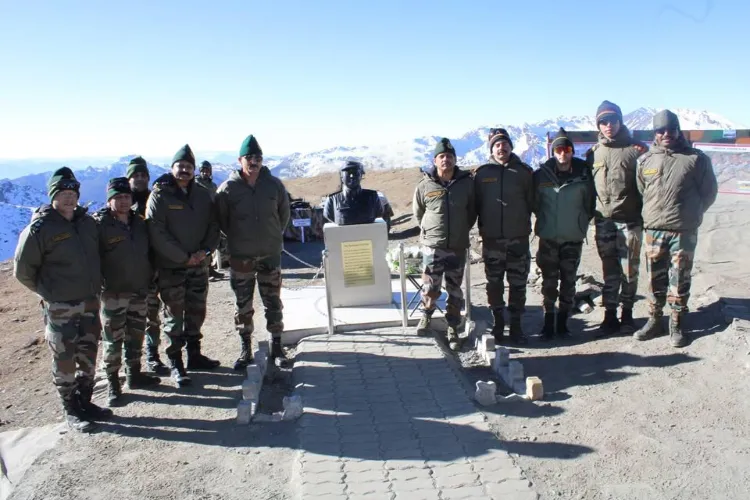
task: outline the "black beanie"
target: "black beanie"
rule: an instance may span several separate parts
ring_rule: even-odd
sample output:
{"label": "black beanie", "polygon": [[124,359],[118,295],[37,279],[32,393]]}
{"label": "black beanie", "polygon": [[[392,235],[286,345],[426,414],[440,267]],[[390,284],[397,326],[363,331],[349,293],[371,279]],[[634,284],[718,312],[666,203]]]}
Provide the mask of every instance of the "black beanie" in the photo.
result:
{"label": "black beanie", "polygon": [[574,144],[569,138],[566,131],[561,127],[558,131],[555,137],[552,142],[551,149],[554,153],[554,149],[559,146],[569,146],[572,148],[572,152],[575,153]]}
{"label": "black beanie", "polygon": [[445,138],[441,138],[436,145],[433,152],[433,158],[437,157],[440,153],[449,153],[456,157],[456,153],[454,148],[449,139]]}
{"label": "black beanie", "polygon": [[490,153],[492,152],[492,148],[495,143],[501,140],[505,140],[509,143],[512,151],[514,146],[510,137],[506,129],[502,128],[491,128],[489,134],[489,138],[488,140]]}
{"label": "black beanie", "polygon": [[667,109],[665,109],[655,114],[653,118],[653,129],[656,130],[664,128],[669,129],[677,130],[681,130],[678,116],[674,113]]}
{"label": "black beanie", "polygon": [[118,177],[118,178],[109,179],[107,187],[107,201],[109,201],[115,196],[119,194],[133,194],[127,177]]}
{"label": "black beanie", "polygon": [[126,172],[126,178],[131,178],[134,174],[139,172],[144,173],[150,177],[150,173],[148,169],[146,161],[140,156],[135,156],[129,163]]}
{"label": "black beanie", "polygon": [[211,169],[212,167],[211,163],[208,161],[204,160],[201,164],[201,169],[205,167]]}
{"label": "black beanie", "polygon": [[190,163],[195,167],[195,157],[189,145],[186,144],[176,152],[172,159],[171,166],[180,161],[186,161]]}
{"label": "black beanie", "polygon": [[48,190],[48,195],[51,201],[57,193],[66,190],[74,190],[80,197],[80,185],[76,179],[73,171],[69,168],[64,166],[54,172],[49,180],[47,184]]}
{"label": "black beanie", "polygon": [[605,100],[599,106],[597,110],[596,116],[596,120],[597,126],[605,118],[609,116],[614,116],[618,119],[621,124],[623,123],[623,117],[622,112],[619,106],[609,101]]}

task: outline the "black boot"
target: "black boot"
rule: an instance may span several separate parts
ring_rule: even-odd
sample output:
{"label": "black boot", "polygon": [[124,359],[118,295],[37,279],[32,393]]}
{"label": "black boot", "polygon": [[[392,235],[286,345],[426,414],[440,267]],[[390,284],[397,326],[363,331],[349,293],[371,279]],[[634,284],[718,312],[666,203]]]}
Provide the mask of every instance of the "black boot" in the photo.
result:
{"label": "black boot", "polygon": [[177,386],[179,388],[191,385],[191,379],[187,374],[184,366],[182,358],[181,353],[177,356],[169,359],[171,370],[171,377]]}
{"label": "black boot", "polygon": [[457,352],[460,348],[460,341],[457,330],[457,325],[453,324],[449,324],[447,330],[446,335],[449,347],[452,351]]}
{"label": "black boot", "polygon": [[503,310],[493,310],[494,324],[493,328],[491,332],[495,340],[495,343],[498,344],[502,342],[504,337],[505,321],[504,314]]}
{"label": "black boot", "polygon": [[683,313],[675,312],[673,311],[670,316],[669,321],[669,329],[671,345],[676,348],[686,347],[689,343],[689,339],[687,335],[684,331],[682,323],[683,319]]}
{"label": "black boot", "polygon": [[122,405],[122,393],[120,381],[118,373],[107,374],[108,386],[108,407],[117,407]]}
{"label": "black boot", "polygon": [[555,312],[546,312],[544,315],[544,324],[540,334],[543,341],[549,341],[553,339],[555,334]]}
{"label": "black boot", "polygon": [[192,340],[187,343],[187,368],[190,370],[211,370],[217,368],[221,363],[217,360],[213,360],[205,356],[201,352],[201,345],[199,340]]}
{"label": "black boot", "polygon": [[599,327],[599,331],[595,334],[595,338],[603,338],[617,334],[620,330],[620,323],[617,317],[617,313],[616,309],[607,309],[603,320]]}
{"label": "black boot", "polygon": [[140,364],[135,364],[126,368],[126,381],[129,389],[138,389],[158,385],[162,380],[158,377],[142,373]]}
{"label": "black boot", "polygon": [[509,333],[510,340],[515,344],[520,345],[524,345],[528,344],[528,339],[524,333],[522,329],[521,319],[516,317],[512,317],[510,322]]}
{"label": "black boot", "polygon": [[90,421],[88,416],[81,409],[77,395],[74,395],[71,399],[62,401],[64,416],[67,426],[71,429],[80,432],[88,433],[96,429],[96,425]]}
{"label": "black boot", "polygon": [[97,421],[108,420],[114,415],[111,409],[100,407],[92,402],[93,390],[93,386],[82,386],[79,384],[78,394],[79,404],[84,415],[90,420]]}
{"label": "black boot", "polygon": [[271,354],[271,359],[285,359],[286,357],[284,352],[282,348],[281,339],[280,337],[275,337],[272,339]]}
{"label": "black boot", "polygon": [[629,335],[635,332],[636,328],[633,318],[633,313],[632,308],[630,309],[623,308],[621,312],[620,325],[620,333]]}
{"label": "black boot", "polygon": [[567,311],[562,311],[558,310],[557,314],[556,323],[556,333],[558,337],[563,338],[567,338],[571,337],[570,331],[568,330],[567,323],[569,312]]}
{"label": "black boot", "polygon": [[158,351],[158,346],[148,345],[147,348],[147,366],[150,371],[159,375],[166,375],[170,373],[169,369],[160,359]]}
{"label": "black boot", "polygon": [[241,371],[245,369],[249,364],[252,364],[253,360],[251,349],[251,341],[250,336],[246,338],[242,337],[240,338],[241,344],[241,352],[238,359],[234,363],[233,369],[237,371]]}
{"label": "black boot", "polygon": [[649,340],[664,333],[662,321],[662,312],[658,312],[652,313],[647,322],[641,329],[635,332],[633,336],[636,340],[643,341]]}

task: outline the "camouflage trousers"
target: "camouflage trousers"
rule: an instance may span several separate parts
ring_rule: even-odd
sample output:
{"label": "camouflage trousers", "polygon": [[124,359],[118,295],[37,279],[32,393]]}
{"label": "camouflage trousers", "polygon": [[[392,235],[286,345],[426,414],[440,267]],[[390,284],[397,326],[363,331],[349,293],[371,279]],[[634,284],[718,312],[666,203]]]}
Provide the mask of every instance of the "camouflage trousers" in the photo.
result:
{"label": "camouflage trousers", "polygon": [[158,284],[160,298],[164,305],[164,320],[163,329],[170,342],[165,351],[169,358],[177,357],[181,349],[187,342],[201,340],[201,330],[206,314],[206,304],[208,288],[208,260],[204,259],[200,266],[174,269],[159,268]]}
{"label": "camouflage trousers", "polygon": [[504,283],[506,275],[509,288],[508,299],[508,309],[512,317],[520,317],[525,310],[527,281],[530,268],[531,255],[530,254],[529,237],[510,239],[484,239],[482,243],[482,253],[487,281],[486,289],[489,307],[496,313],[501,313],[505,307],[504,294]]}
{"label": "camouflage trousers", "polygon": [[280,267],[278,258],[254,258],[248,259],[230,258],[230,285],[235,294],[235,325],[241,338],[249,339],[254,329],[253,318],[254,314],[253,299],[257,279],[259,293],[264,306],[267,330],[275,338],[280,338],[284,330],[283,317],[283,306],[280,296],[282,280]]}
{"label": "camouflage trousers", "polygon": [[595,225],[596,233],[595,237],[598,253],[602,261],[603,276],[604,284],[602,292],[603,303],[606,309],[616,309],[621,304],[624,309],[632,309],[637,291],[643,228],[639,223],[623,222],[614,221],[609,219],[597,220]]}
{"label": "camouflage trousers", "polygon": [[437,299],[441,296],[443,276],[445,278],[447,297],[445,317],[447,323],[452,326],[456,326],[460,323],[461,311],[464,301],[463,292],[461,288],[466,260],[466,251],[426,247],[422,247],[423,263],[422,279],[424,284],[422,292],[422,302],[425,313],[430,314],[434,312]]}
{"label": "camouflage trousers", "polygon": [[645,239],[645,249],[646,267],[650,280],[650,288],[649,305],[651,314],[661,314],[666,302],[674,312],[688,311],[688,302],[690,294],[691,276],[695,250],[697,245],[697,231],[677,232],[647,229]]}
{"label": "camouflage trousers", "polygon": [[160,316],[161,302],[159,298],[158,287],[158,279],[156,275],[153,281],[150,285],[146,299],[147,311],[146,344],[158,348],[160,344],[161,325]]}
{"label": "camouflage trousers", "polygon": [[555,311],[555,305],[559,296],[559,310],[565,312],[572,309],[574,302],[577,273],[581,258],[583,242],[572,242],[558,243],[554,241],[540,238],[536,259],[536,262],[542,273],[542,284],[543,308],[545,313]]}
{"label": "camouflage trousers", "polygon": [[103,356],[104,367],[107,374],[117,374],[122,366],[123,347],[125,352],[125,361],[128,366],[139,365],[141,361],[143,343],[147,319],[147,301],[146,296],[132,293],[115,293],[103,292],[101,299],[101,308],[100,313],[102,326]]}
{"label": "camouflage trousers", "polygon": [[52,355],[52,370],[53,382],[62,400],[67,401],[71,400],[79,388],[93,388],[98,346],[101,333],[101,325],[99,315],[99,301],[96,296],[84,301],[76,302],[42,302],[45,327],[45,338]]}

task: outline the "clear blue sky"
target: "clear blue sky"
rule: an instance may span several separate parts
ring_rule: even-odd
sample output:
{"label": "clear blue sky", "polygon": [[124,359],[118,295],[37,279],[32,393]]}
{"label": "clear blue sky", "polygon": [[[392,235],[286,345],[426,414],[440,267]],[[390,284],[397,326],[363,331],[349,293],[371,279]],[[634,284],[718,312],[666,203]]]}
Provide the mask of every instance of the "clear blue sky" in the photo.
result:
{"label": "clear blue sky", "polygon": [[627,112],[640,106],[697,108],[716,112],[735,122],[750,123],[750,71],[746,59],[750,2],[725,0],[625,1],[554,0],[377,1],[343,0],[211,1],[195,0],[69,1],[0,0],[0,158],[118,155],[170,155],[187,141],[197,150],[235,151],[249,132],[257,135],[266,155],[316,150],[337,145],[381,143],[427,135],[455,136],[485,124],[532,122],[561,115],[593,114],[601,99],[614,100]]}

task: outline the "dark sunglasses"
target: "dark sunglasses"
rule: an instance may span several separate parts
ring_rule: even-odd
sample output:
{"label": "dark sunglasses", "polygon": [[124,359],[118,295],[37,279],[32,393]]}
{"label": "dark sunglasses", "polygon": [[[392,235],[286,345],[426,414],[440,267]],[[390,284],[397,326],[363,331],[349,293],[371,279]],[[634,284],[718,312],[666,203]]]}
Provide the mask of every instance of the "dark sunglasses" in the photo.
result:
{"label": "dark sunglasses", "polygon": [[59,182],[58,185],[60,190],[75,190],[77,191],[80,187],[80,183],[75,180],[67,179]]}
{"label": "dark sunglasses", "polygon": [[574,149],[570,146],[559,146],[554,148],[554,152],[559,154],[566,153],[572,153]]}
{"label": "dark sunglasses", "polygon": [[605,118],[599,121],[600,125],[604,124],[605,125],[613,126],[619,123],[619,119],[615,118]]}
{"label": "dark sunglasses", "polygon": [[663,135],[668,134],[671,136],[677,136],[677,129],[675,128],[662,127],[662,128],[655,129],[654,132],[659,135]]}
{"label": "dark sunglasses", "polygon": [[245,155],[244,158],[248,161],[255,162],[262,161],[263,157],[262,155]]}

